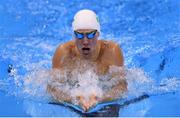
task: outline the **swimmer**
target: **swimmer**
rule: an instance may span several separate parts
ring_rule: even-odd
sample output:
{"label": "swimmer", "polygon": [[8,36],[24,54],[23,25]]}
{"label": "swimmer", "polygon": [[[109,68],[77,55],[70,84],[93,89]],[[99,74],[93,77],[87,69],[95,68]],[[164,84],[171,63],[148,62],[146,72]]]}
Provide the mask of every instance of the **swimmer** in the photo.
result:
{"label": "swimmer", "polygon": [[[97,72],[95,72],[99,75],[102,75],[107,73],[110,67],[110,66],[114,66],[123,67],[124,65],[124,60],[123,55],[121,49],[118,44],[112,41],[102,40],[98,39],[100,35],[100,26],[99,21],[97,16],[93,11],[84,9],[86,10],[81,10],[75,14],[73,24],[72,22],[73,34],[74,39],[70,41],[59,46],[56,50],[52,60],[52,66],[53,70],[59,70],[64,68],[69,69],[76,69],[78,68],[75,62],[75,61],[84,60],[88,62],[92,62],[95,63]],[[115,85],[112,88],[107,94],[107,96],[103,94],[102,98],[98,98],[96,94],[91,94],[93,95],[89,96],[89,101],[85,100],[83,95],[77,96],[78,100],[79,98],[79,103],[86,112],[90,107],[91,107],[99,102],[105,102],[103,101],[113,100],[116,95],[116,91],[120,91],[122,94],[127,91],[127,83],[125,80],[121,80]],[[71,102],[72,98],[66,93],[60,90],[56,87],[54,87],[49,84],[47,89],[48,91],[56,101],[62,101]],[[124,76],[124,72],[116,73],[120,76]]]}

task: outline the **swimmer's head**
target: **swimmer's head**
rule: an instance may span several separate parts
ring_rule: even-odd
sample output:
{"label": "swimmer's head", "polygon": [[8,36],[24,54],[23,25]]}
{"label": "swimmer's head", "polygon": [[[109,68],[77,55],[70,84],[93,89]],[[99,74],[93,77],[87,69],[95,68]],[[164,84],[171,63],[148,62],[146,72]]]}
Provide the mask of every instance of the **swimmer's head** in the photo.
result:
{"label": "swimmer's head", "polygon": [[100,29],[100,25],[98,19],[96,15],[93,11],[89,10],[81,10],[75,14],[73,24],[72,22],[72,27],[74,32],[74,36],[76,43],[76,45],[79,51],[82,55],[84,57],[90,59],[88,58],[94,57],[95,54],[96,56],[97,46],[97,42],[99,35]]}
{"label": "swimmer's head", "polygon": [[72,24],[73,31],[80,29],[93,29],[98,31],[99,33],[100,31],[100,26],[98,18],[96,14],[92,10],[84,9],[85,10],[81,10],[76,13],[74,17],[74,20]]}

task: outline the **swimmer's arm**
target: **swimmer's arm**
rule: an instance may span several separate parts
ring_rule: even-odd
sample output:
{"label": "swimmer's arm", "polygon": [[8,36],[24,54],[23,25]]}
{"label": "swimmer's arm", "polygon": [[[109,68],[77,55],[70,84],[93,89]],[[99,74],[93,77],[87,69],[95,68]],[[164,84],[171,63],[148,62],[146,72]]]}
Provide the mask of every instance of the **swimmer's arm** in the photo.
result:
{"label": "swimmer's arm", "polygon": [[52,85],[48,84],[47,88],[47,92],[51,95],[56,102],[71,102],[71,96],[70,96],[64,92],[59,89],[59,88]]}
{"label": "swimmer's arm", "polygon": [[48,83],[47,88],[47,92],[53,99],[54,100],[56,101],[54,102],[67,102],[71,103],[72,99],[72,97],[66,92],[64,91],[62,87],[59,87],[59,84],[62,84],[66,81],[62,79],[59,79],[59,71],[60,73],[59,69],[54,68],[54,70],[53,68],[50,74],[51,74],[51,79]]}
{"label": "swimmer's arm", "polygon": [[52,60],[52,67],[53,69],[57,69],[61,68],[61,67],[63,64],[65,60],[66,55],[68,54],[68,50],[66,49],[64,45],[60,45],[62,46],[59,46],[56,50]]}
{"label": "swimmer's arm", "polygon": [[[105,94],[100,100],[102,102],[106,101],[110,101],[121,97],[127,90],[127,83],[125,79],[123,79],[119,80],[119,83],[118,83],[112,87],[112,89]],[[115,66],[119,66],[123,67],[124,65],[124,59],[121,49],[118,44],[115,44],[113,51],[114,49],[114,64]],[[123,69],[122,70],[122,71],[118,73],[112,73],[112,79],[116,79],[117,78],[118,80],[118,77],[123,78],[125,77],[125,73]],[[113,76],[114,75],[116,76]]]}
{"label": "swimmer's arm", "polygon": [[110,91],[106,92],[100,100],[100,102],[110,101],[121,98],[127,90],[127,82],[124,80],[120,80],[118,84],[114,85]]}
{"label": "swimmer's arm", "polygon": [[58,70],[60,69],[54,69],[56,68],[52,69],[51,74],[51,79],[48,84],[47,87],[47,91],[53,98],[56,102],[69,102],[71,101],[71,97],[66,93],[58,87],[58,84],[63,84],[65,81],[63,79],[59,79],[59,75],[58,77],[60,71]]}
{"label": "swimmer's arm", "polygon": [[119,45],[117,44],[115,44],[113,51],[114,49],[114,65],[119,66],[124,66],[124,59],[122,51]]}
{"label": "swimmer's arm", "polygon": [[[52,69],[51,73],[53,81],[59,82],[61,83],[56,75],[56,73],[58,70],[59,69],[62,67],[64,60],[65,56],[67,55],[67,51],[64,45],[60,45],[62,46],[59,46],[56,50],[52,60]],[[55,101],[60,102],[64,101],[65,102],[71,102],[71,97],[66,93],[62,91],[64,90],[60,90],[59,87],[51,85],[53,84],[51,83],[49,83],[47,87],[47,92],[52,96]]]}

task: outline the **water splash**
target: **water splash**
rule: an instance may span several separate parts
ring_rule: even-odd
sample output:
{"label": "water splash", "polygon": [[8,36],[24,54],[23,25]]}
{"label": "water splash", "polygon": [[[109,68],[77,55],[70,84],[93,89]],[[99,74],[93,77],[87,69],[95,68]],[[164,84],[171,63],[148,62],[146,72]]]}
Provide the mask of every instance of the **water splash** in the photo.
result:
{"label": "water splash", "polygon": [[62,90],[70,95],[73,99],[73,103],[77,105],[77,101],[76,96],[80,96],[81,95],[85,96],[86,100],[92,94],[96,95],[100,98],[104,96],[117,82],[123,79],[127,79],[126,80],[128,84],[128,91],[126,95],[123,97],[132,97],[132,96],[136,97],[145,93],[150,94],[160,94],[179,90],[180,86],[180,82],[178,78],[167,78],[163,79],[160,83],[160,85],[157,84],[155,80],[151,79],[142,69],[138,68],[125,69],[126,74],[125,78],[115,78],[111,78],[110,74],[122,71],[123,68],[114,66],[109,69],[108,75],[104,76],[98,76],[92,68],[84,69],[82,69],[86,71],[82,72],[81,73],[79,69],[75,69],[75,70],[71,72],[71,76],[68,76],[68,72],[66,71],[57,71],[56,74],[56,78],[59,78],[55,82],[52,78],[51,71],[46,69],[38,69],[30,72],[23,76],[19,75],[18,74],[5,80],[1,80],[0,83],[1,86],[0,89],[8,92],[8,94],[12,95],[19,96],[25,99],[33,99],[37,101],[49,100],[49,95],[47,92],[47,87],[48,83],[50,83],[55,86],[57,86]]}
{"label": "water splash", "polygon": [[33,72],[32,72],[26,75],[25,76],[23,79],[22,93],[23,93],[26,98],[29,98],[27,97],[31,98],[34,97],[32,98],[36,98],[36,100],[42,100],[40,101],[48,99],[49,96],[48,96],[46,91],[47,87],[47,83],[51,76],[50,75],[50,71],[48,70],[38,70]]}
{"label": "water splash", "polygon": [[153,80],[149,77],[148,76],[142,69],[138,68],[130,68],[132,69],[128,69],[126,70],[127,74],[126,72],[126,77],[128,84],[128,95],[131,96],[137,96],[135,97],[142,95],[143,93],[147,93],[148,91],[152,90],[154,84],[155,84]]}
{"label": "water splash", "polygon": [[[47,86],[50,82],[69,94],[73,99],[73,104],[78,105],[78,100],[75,96],[84,95],[86,100],[91,94],[95,94],[99,97],[103,97],[112,87],[114,85],[121,79],[126,79],[128,84],[128,92],[122,97],[126,99],[137,97],[145,93],[149,95],[158,95],[165,94],[169,92],[174,92],[179,90],[180,86],[180,82],[178,78],[165,78],[157,85],[156,81],[149,77],[147,73],[145,73],[142,69],[138,68],[122,68],[114,66],[110,67],[108,74],[105,76],[99,76],[96,74],[94,69],[89,66],[85,69],[84,66],[80,70],[78,68],[71,72],[70,77],[68,71],[57,71],[56,75],[59,81],[54,81],[52,78],[52,71],[44,68],[37,67],[35,70],[27,72],[25,75],[20,75],[19,76],[17,72],[13,77],[9,77],[8,79],[2,80],[0,82],[0,86],[1,84],[0,90],[5,90],[9,94],[20,98],[24,100],[29,100],[34,101],[34,104],[39,102],[47,104],[51,100],[50,96],[47,92]],[[112,73],[116,73],[123,70],[125,70],[126,75],[125,78],[118,78],[120,79],[115,78],[109,79],[109,78]],[[31,109],[33,107],[26,101],[25,108],[27,108],[27,113],[29,113],[33,116],[34,112],[37,116],[39,110],[29,112],[29,110],[36,110],[35,108]],[[148,109],[146,110],[144,109],[142,114],[146,113]],[[121,104],[121,100],[117,101]],[[141,103],[145,105],[147,103]],[[40,105],[43,106],[43,104]]]}

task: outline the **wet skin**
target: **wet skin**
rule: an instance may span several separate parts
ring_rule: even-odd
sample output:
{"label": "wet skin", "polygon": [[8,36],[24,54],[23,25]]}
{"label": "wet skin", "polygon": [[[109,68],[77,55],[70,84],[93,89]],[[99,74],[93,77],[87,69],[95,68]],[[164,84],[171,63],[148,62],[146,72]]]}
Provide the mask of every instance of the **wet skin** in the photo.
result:
{"label": "wet skin", "polygon": [[[75,38],[75,43],[79,52],[83,58],[84,57],[86,59],[92,59],[94,55],[96,52],[97,44],[98,46],[97,41],[99,36],[99,32],[96,32],[95,37],[91,39],[89,39],[85,36],[83,39],[79,39],[74,36]],[[91,29],[80,29],[75,31],[77,31],[77,32],[85,34],[85,33],[89,33],[95,31]]]}
{"label": "wet skin", "polygon": [[[96,32],[95,37],[92,39],[88,39],[85,35],[84,39],[78,39],[74,36],[75,39],[59,46],[56,50],[55,54],[54,54],[52,62],[53,70],[66,68],[76,69],[77,67],[72,60],[73,59],[77,60],[75,59],[87,60],[91,62],[96,63],[97,67],[97,74],[102,75],[100,74],[104,74],[108,71],[109,67],[113,65],[118,66],[123,66],[124,64],[123,56],[120,48],[119,45],[111,41],[99,40],[98,41],[99,33],[100,32]],[[79,106],[80,104],[85,111],[86,111],[91,107],[99,102],[107,101],[108,100],[112,100],[115,95],[114,91],[118,90],[124,92],[127,90],[127,85],[126,81],[122,81],[118,83],[117,84],[117,85],[113,87],[111,91],[109,91],[108,96],[103,96],[103,98],[98,98],[96,94],[93,93],[89,98],[88,100],[84,99],[83,95],[77,96],[77,98],[79,101]],[[53,97],[56,101],[64,101],[71,102],[71,98],[65,93],[64,93],[57,88],[55,88],[50,85],[48,85],[48,91]],[[94,29],[81,29],[77,30],[80,33],[88,33],[94,31]],[[121,76],[124,75],[121,73],[117,73]],[[64,95],[63,96],[63,97],[60,96]]]}

